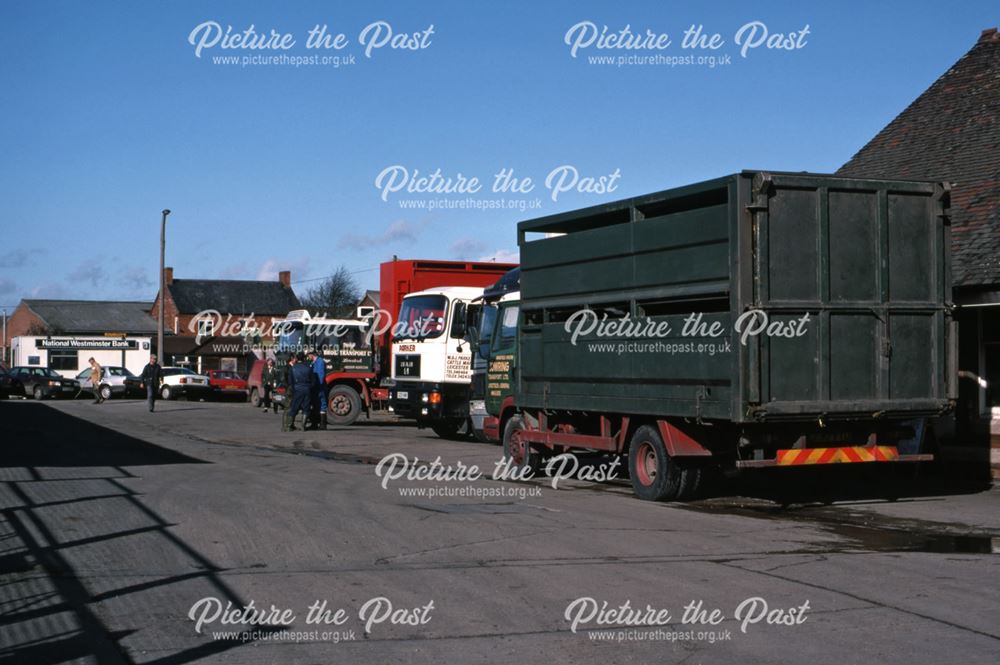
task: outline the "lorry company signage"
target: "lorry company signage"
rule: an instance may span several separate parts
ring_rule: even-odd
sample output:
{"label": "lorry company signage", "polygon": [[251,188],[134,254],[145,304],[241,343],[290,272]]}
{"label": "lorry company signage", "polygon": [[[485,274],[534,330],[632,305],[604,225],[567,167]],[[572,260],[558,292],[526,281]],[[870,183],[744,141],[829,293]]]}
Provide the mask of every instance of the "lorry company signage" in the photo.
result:
{"label": "lorry company signage", "polygon": [[70,337],[68,338],[48,338],[35,340],[36,348],[58,350],[138,350],[138,342],[133,340],[114,338],[80,338]]}
{"label": "lorry company signage", "polygon": [[470,376],[471,366],[471,356],[467,354],[449,354],[446,359],[445,376],[445,380],[450,381],[468,381]]}

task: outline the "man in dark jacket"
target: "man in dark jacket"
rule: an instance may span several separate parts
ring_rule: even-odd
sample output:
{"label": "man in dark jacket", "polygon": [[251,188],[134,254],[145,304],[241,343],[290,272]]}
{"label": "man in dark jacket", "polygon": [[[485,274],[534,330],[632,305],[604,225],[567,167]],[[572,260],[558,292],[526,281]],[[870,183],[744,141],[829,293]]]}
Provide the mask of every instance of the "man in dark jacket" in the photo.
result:
{"label": "man in dark jacket", "polygon": [[285,392],[291,392],[291,402],[284,415],[282,425],[282,431],[291,431],[295,429],[294,425],[295,419],[299,412],[303,413],[304,422],[308,417],[311,399],[311,390],[313,378],[313,373],[310,366],[305,362],[304,354],[300,353],[290,359],[290,384]]}
{"label": "man in dark jacket", "polygon": [[158,364],[156,355],[151,355],[148,363],[144,368],[140,376],[141,385],[145,387],[147,394],[148,407],[150,412],[154,411],[155,400],[162,380],[162,367]]}
{"label": "man in dark jacket", "polygon": [[320,353],[314,349],[310,351],[308,356],[311,363],[311,370],[314,375],[311,398],[311,418],[314,429],[327,429],[327,405],[325,397],[325,389],[326,367],[325,361]]}
{"label": "man in dark jacket", "polygon": [[271,407],[272,397],[272,393],[277,387],[277,370],[274,365],[274,361],[269,358],[266,361],[261,373],[262,408],[265,412]]}

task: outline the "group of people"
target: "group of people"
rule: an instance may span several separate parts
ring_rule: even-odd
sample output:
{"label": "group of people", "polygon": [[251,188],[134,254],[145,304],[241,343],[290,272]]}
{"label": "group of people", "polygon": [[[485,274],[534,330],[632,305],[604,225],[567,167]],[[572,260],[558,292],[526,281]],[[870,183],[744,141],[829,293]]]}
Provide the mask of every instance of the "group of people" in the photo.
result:
{"label": "group of people", "polygon": [[[268,359],[260,380],[263,394],[262,407],[266,412],[273,406],[276,413],[277,407],[272,397],[279,387],[286,387],[286,396],[290,394],[290,402],[286,406],[282,422],[282,432],[295,430],[295,420],[299,413],[303,414],[303,429],[327,429],[327,403],[324,389],[327,364],[317,351],[313,350],[306,354],[301,352],[291,355],[284,370],[279,370],[272,359]],[[146,391],[149,412],[153,412],[163,375],[157,357],[154,353],[139,377],[142,386]],[[91,378],[94,385],[99,386],[103,368],[91,357]],[[103,401],[99,391],[95,387],[95,404]]]}
{"label": "group of people", "polygon": [[266,411],[273,406],[274,393],[281,387],[285,387],[287,402],[282,422],[282,431],[295,431],[295,422],[299,413],[303,413],[303,429],[327,429],[327,404],[324,390],[326,371],[325,361],[320,354],[313,350],[306,354],[300,352],[289,357],[286,366],[283,370],[276,367],[272,359],[267,360],[261,376],[262,396],[262,408]]}

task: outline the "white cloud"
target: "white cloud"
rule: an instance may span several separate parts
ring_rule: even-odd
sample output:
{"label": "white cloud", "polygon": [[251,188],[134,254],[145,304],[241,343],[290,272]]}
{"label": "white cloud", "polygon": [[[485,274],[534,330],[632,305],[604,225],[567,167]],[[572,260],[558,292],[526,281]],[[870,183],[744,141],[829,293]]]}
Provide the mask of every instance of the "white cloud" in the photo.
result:
{"label": "white cloud", "polygon": [[44,255],[47,251],[37,248],[20,248],[8,252],[4,254],[0,255],[0,268],[16,268],[23,267],[34,261],[38,257]]}
{"label": "white cloud", "polygon": [[485,256],[481,256],[478,260],[487,262],[508,263],[519,264],[519,250],[499,249],[491,254]]}
{"label": "white cloud", "polygon": [[94,287],[98,286],[106,281],[107,275],[104,266],[99,260],[81,263],[66,276],[66,281],[76,284],[83,283],[87,283]]}
{"label": "white cloud", "polygon": [[62,284],[51,282],[47,282],[42,284],[37,285],[30,290],[28,298],[41,298],[60,299],[69,297],[68,291]]}
{"label": "white cloud", "polygon": [[121,270],[118,282],[123,286],[136,291],[154,288],[156,285],[153,280],[148,271],[141,267],[137,266],[127,266]]}
{"label": "white cloud", "polygon": [[340,243],[341,247],[351,249],[365,249],[404,241],[415,242],[422,229],[427,225],[426,221],[414,224],[405,220],[397,220],[389,225],[382,233],[373,235],[353,234],[347,234],[342,237]]}
{"label": "white cloud", "polygon": [[466,260],[471,257],[486,251],[487,246],[483,242],[473,238],[466,237],[458,239],[452,243],[449,249],[454,258]]}
{"label": "white cloud", "polygon": [[260,267],[257,271],[255,279],[261,281],[276,281],[278,277],[278,272],[287,270],[291,271],[293,280],[300,280],[307,277],[310,274],[309,269],[310,261],[309,257],[298,257],[291,259],[282,259],[268,258]]}

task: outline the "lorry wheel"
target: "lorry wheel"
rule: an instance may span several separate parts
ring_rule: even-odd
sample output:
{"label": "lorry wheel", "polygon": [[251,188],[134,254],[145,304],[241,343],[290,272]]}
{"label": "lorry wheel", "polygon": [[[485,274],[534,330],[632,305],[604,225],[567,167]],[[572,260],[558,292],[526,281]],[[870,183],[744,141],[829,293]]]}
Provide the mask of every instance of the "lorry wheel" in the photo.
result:
{"label": "lorry wheel", "polygon": [[637,429],[631,440],[629,450],[629,468],[631,481],[635,495],[640,499],[654,501],[667,501],[677,499],[682,487],[682,472],[674,460],[670,458],[658,431],[650,425],[645,425]]}
{"label": "lorry wheel", "polygon": [[678,494],[678,499],[685,500],[696,498],[701,494],[704,484],[706,472],[700,465],[692,465],[681,469],[681,488]]}
{"label": "lorry wheel", "polygon": [[451,418],[445,420],[437,421],[431,424],[431,429],[440,437],[446,439],[454,439],[465,422],[459,418]]}
{"label": "lorry wheel", "polygon": [[510,418],[504,427],[503,436],[503,450],[504,458],[512,461],[513,465],[520,469],[530,467],[535,474],[541,467],[541,456],[538,451],[534,450],[527,441],[522,440],[521,434],[525,429],[523,416],[515,415]]}
{"label": "lorry wheel", "polygon": [[169,386],[163,386],[160,393],[163,400],[168,400],[172,399],[172,394]]}
{"label": "lorry wheel", "polygon": [[357,391],[349,386],[337,385],[332,388],[329,394],[328,409],[328,416],[331,422],[340,425],[350,425],[358,419],[361,411],[361,401]]}
{"label": "lorry wheel", "polygon": [[251,405],[255,408],[261,408],[262,402],[257,388],[252,388],[250,395],[250,401]]}
{"label": "lorry wheel", "polygon": [[470,430],[476,442],[481,443],[494,443],[490,438],[486,436],[484,430],[474,428],[470,426]]}
{"label": "lorry wheel", "polygon": [[99,390],[101,399],[104,400],[111,400],[113,396],[112,390],[111,390],[110,386],[106,385],[102,385]]}

